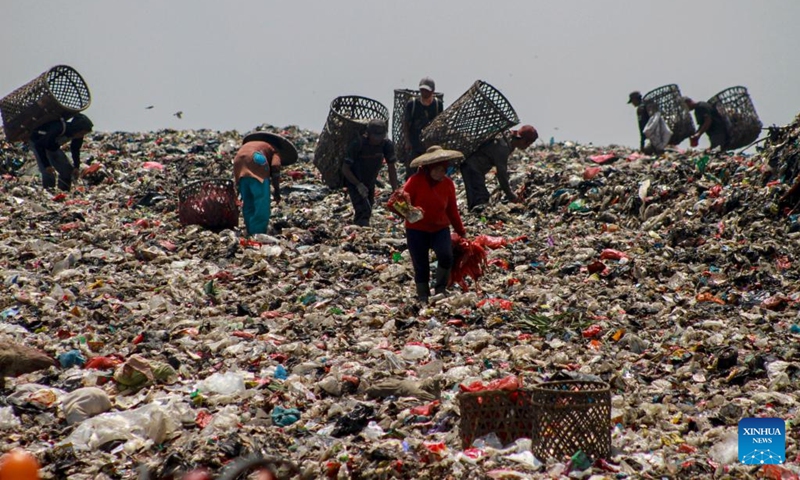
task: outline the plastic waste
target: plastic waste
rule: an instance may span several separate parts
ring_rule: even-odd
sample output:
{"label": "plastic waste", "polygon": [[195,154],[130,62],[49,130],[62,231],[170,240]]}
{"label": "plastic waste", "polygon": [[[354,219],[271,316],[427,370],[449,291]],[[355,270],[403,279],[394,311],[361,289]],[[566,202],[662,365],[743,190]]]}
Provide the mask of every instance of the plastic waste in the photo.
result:
{"label": "plastic waste", "polygon": [[301,413],[298,409],[292,408],[285,409],[285,408],[278,406],[274,406],[271,415],[273,423],[278,426],[288,426],[293,424],[300,420]]}
{"label": "plastic waste", "polygon": [[197,385],[198,390],[208,394],[233,395],[244,392],[246,388],[243,375],[236,372],[226,372],[224,373],[216,373],[211,375]]}
{"label": "plastic waste", "polygon": [[86,360],[81,351],[79,350],[72,350],[58,355],[57,359],[62,368],[70,368],[76,366],[83,366]]}

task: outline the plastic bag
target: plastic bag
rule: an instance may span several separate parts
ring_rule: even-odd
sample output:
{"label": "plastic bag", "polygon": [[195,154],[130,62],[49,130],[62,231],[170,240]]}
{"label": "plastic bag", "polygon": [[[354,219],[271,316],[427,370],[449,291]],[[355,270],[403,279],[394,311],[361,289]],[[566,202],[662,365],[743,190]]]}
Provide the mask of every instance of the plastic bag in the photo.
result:
{"label": "plastic bag", "polygon": [[412,205],[408,193],[401,189],[398,189],[393,192],[388,201],[386,207],[391,211],[399,215],[407,220],[411,223],[415,223],[423,218],[424,214],[423,210]]}
{"label": "plastic bag", "polygon": [[509,375],[509,376],[499,379],[494,380],[485,385],[482,381],[475,381],[468,385],[460,384],[459,387],[460,391],[465,392],[495,391],[499,390],[508,391],[516,391],[523,387],[520,379],[514,375]]}
{"label": "plastic bag", "polygon": [[643,130],[643,133],[653,147],[658,151],[663,151],[667,145],[672,135],[672,132],[667,125],[661,114],[657,111],[648,121]]}

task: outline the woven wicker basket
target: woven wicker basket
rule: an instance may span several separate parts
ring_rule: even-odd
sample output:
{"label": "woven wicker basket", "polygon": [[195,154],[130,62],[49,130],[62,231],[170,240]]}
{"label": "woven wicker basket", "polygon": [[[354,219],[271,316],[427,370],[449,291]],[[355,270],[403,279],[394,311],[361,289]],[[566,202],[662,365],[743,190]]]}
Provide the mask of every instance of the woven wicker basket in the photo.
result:
{"label": "woven wicker basket", "polygon": [[422,132],[422,141],[425,146],[439,145],[447,149],[459,150],[466,158],[471,154],[484,142],[492,138],[499,133],[519,123],[516,112],[506,98],[496,89],[487,83],[478,80],[459,98],[432,121]]}
{"label": "woven wicker basket", "polygon": [[[682,96],[678,86],[674,84],[670,84],[655,89],[647,93],[642,99],[645,104],[655,105],[670,129],[673,132],[669,142],[670,145],[677,145],[695,133],[695,126],[689,111],[682,100]],[[655,110],[648,112],[652,115]]]}
{"label": "woven wicker basket", "polygon": [[179,193],[179,220],[183,226],[196,224],[212,230],[221,230],[237,227],[239,220],[239,210],[236,200],[236,195],[233,181],[229,179],[210,179],[192,182],[183,187]]}
{"label": "woven wicker basket", "polygon": [[571,456],[579,450],[594,458],[608,458],[611,450],[611,398],[609,385],[603,382],[581,381],[555,381],[540,384],[531,390],[531,404],[536,413],[532,433],[533,444],[532,451],[540,459],[553,458],[559,460]]}
{"label": "woven wicker basket", "polygon": [[371,119],[380,119],[388,122],[388,109],[380,103],[368,98],[357,96],[342,96],[333,100],[324,128],[320,134],[314,155],[314,164],[320,172],[325,183],[330,188],[341,188],[344,184],[344,179],[341,171],[347,147],[352,140],[365,131],[366,125]]}
{"label": "woven wicker basket", "polygon": [[709,99],[708,103],[715,107],[726,120],[726,126],[729,135],[728,144],[723,148],[734,149],[745,147],[757,139],[762,129],[762,125],[746,88],[741,86],[735,86],[722,91]]}
{"label": "woven wicker basket", "polygon": [[76,113],[85,110],[90,105],[91,99],[89,89],[80,74],[69,66],[60,65],[53,67],[25,85],[15,90],[0,100],[0,112],[2,113],[4,130],[8,141],[24,141],[28,140],[33,130],[43,124],[63,117],[67,118]]}
{"label": "woven wicker basket", "polygon": [[457,396],[460,412],[460,437],[462,441],[463,448],[469,448],[474,440],[493,432],[497,435],[501,442],[505,445],[521,438],[530,438],[534,423],[534,411],[531,404],[530,392],[526,390],[518,390],[513,392],[501,390],[488,390],[479,392],[461,393]]}
{"label": "woven wicker basket", "polygon": [[[394,108],[392,116],[392,138],[395,144],[396,156],[398,163],[405,165],[411,160],[410,153],[406,151],[406,145],[408,142],[403,127],[403,120],[405,112],[405,108],[409,100],[419,97],[419,90],[403,89],[394,89]],[[437,100],[443,103],[443,93],[435,92],[434,95]]]}

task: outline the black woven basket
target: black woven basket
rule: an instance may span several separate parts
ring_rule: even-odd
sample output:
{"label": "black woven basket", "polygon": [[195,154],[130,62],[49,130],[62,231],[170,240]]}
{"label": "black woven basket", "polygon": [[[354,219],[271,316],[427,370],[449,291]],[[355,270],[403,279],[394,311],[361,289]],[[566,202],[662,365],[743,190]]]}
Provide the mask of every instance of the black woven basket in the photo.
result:
{"label": "black woven basket", "polygon": [[481,144],[503,131],[519,123],[518,116],[509,102],[497,89],[485,82],[478,80],[459,98],[432,121],[422,132],[422,141],[425,146],[439,145],[447,149],[459,150],[466,157],[473,153]]}
{"label": "black woven basket", "polygon": [[331,188],[341,188],[344,184],[344,179],[341,171],[347,147],[352,140],[365,131],[366,125],[371,119],[380,119],[388,122],[389,116],[388,109],[381,103],[368,98],[357,96],[341,96],[333,100],[324,128],[320,134],[314,155],[314,164],[320,172],[326,185]]}
{"label": "black woven basket", "polygon": [[199,225],[212,230],[220,230],[234,228],[239,224],[239,210],[236,200],[236,194],[233,181],[229,179],[209,179],[192,182],[183,187],[179,193],[179,220],[182,225]]}
{"label": "black woven basket", "polygon": [[535,413],[532,434],[532,452],[540,459],[554,458],[559,461],[574,454],[579,450],[594,458],[608,458],[611,452],[611,398],[609,385],[603,382],[583,381],[556,381],[539,384],[531,390],[531,403]]}
{"label": "black woven basket", "polygon": [[[399,164],[407,165],[411,159],[411,153],[406,151],[406,146],[408,142],[403,127],[403,120],[405,112],[405,107],[410,100],[419,97],[419,90],[405,89],[394,89],[394,108],[392,116],[392,137],[395,144],[396,157]],[[434,96],[438,101],[443,103],[443,93],[435,92]]]}
{"label": "black woven basket", "polygon": [[84,80],[77,71],[68,66],[60,65],[51,68],[30,82],[12,92],[0,100],[0,110],[2,114],[4,130],[8,141],[27,141],[33,130],[45,123],[62,118],[68,118],[78,112],[85,110],[91,103],[90,92]]}
{"label": "black woven basket", "polygon": [[722,91],[709,99],[708,103],[715,107],[725,119],[729,138],[725,149],[735,149],[745,147],[757,139],[762,129],[762,125],[746,88],[742,86],[735,86]]}
{"label": "black woven basket", "polygon": [[461,393],[457,396],[460,412],[460,423],[459,430],[463,448],[468,448],[475,439],[494,432],[505,446],[520,438],[530,438],[534,423],[534,411],[531,404],[530,391],[522,390],[515,391],[493,390],[465,393]]}
{"label": "black woven basket", "polygon": [[[677,85],[669,84],[655,89],[647,93],[643,98],[643,102],[647,105],[655,105],[672,133],[669,143],[671,145],[677,145],[695,133],[695,126],[689,111],[682,99],[681,93]],[[654,109],[648,113],[652,115],[655,111]]]}

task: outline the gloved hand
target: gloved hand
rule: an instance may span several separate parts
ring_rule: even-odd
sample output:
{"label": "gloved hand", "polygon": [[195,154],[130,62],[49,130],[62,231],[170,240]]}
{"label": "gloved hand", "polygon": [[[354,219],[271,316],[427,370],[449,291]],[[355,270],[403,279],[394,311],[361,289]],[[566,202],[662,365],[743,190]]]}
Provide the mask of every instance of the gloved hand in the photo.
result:
{"label": "gloved hand", "polygon": [[369,192],[368,188],[362,183],[357,184],[357,189],[360,195],[365,198],[368,198]]}
{"label": "gloved hand", "polygon": [[56,171],[54,167],[50,166],[45,169],[45,171],[48,173],[52,175],[56,175],[57,172]]}

